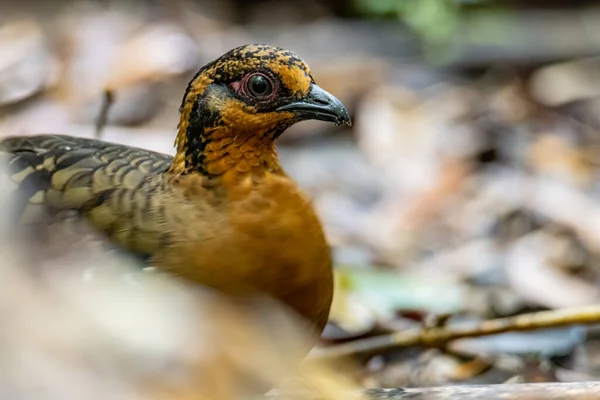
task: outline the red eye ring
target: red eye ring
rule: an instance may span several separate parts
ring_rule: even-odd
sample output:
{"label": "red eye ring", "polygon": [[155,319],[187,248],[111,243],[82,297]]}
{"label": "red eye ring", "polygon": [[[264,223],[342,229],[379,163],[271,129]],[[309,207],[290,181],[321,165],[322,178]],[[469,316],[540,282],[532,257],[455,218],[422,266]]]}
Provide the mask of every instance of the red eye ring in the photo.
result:
{"label": "red eye ring", "polygon": [[271,76],[265,73],[257,72],[246,74],[240,81],[232,83],[232,87],[237,91],[241,93],[245,96],[260,101],[265,101],[272,100],[276,95],[278,91],[278,84]]}

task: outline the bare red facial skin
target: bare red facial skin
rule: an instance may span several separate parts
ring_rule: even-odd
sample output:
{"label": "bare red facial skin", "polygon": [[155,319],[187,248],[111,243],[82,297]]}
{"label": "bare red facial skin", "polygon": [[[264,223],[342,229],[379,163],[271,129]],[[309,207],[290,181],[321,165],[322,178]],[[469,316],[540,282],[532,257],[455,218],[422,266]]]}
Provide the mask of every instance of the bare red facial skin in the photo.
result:
{"label": "bare red facial skin", "polygon": [[[265,102],[269,102],[275,99],[279,92],[279,83],[268,74],[261,72],[251,72],[242,77],[240,80],[231,83],[230,86],[235,92],[240,94],[245,97],[250,98],[256,101]],[[262,98],[258,98],[254,96],[249,92],[248,87],[248,82],[252,77],[258,75],[262,76],[269,81],[272,87],[272,92],[269,96]]]}

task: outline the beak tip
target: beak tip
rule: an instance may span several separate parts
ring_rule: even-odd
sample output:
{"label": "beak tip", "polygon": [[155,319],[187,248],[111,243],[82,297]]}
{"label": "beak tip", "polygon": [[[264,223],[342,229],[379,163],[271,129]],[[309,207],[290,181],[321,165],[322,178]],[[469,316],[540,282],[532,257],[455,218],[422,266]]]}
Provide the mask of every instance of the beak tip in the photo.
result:
{"label": "beak tip", "polygon": [[349,127],[353,126],[352,125],[352,120],[347,116],[340,118],[336,123],[337,126],[347,125]]}
{"label": "beak tip", "polygon": [[352,126],[352,118],[350,118],[350,115],[346,112],[345,112],[340,125],[345,124],[349,126]]}
{"label": "beak tip", "polygon": [[352,125],[352,120],[345,106],[335,97],[331,96],[331,100],[330,100],[333,104],[332,108],[331,108],[335,117],[334,122],[337,126],[341,126],[345,124],[351,127]]}

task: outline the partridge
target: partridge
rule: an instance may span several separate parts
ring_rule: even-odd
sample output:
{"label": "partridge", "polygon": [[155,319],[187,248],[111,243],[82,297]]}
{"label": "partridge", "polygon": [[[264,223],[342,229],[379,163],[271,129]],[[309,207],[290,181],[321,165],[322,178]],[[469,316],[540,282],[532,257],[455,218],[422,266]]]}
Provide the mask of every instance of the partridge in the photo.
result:
{"label": "partridge", "polygon": [[33,226],[41,221],[40,215],[52,215],[59,219],[68,211],[105,238],[110,245],[135,257],[147,265],[232,296],[262,293],[282,302],[308,321],[319,334],[326,324],[332,299],[333,283],[331,254],[318,217],[309,199],[280,166],[275,141],[288,128],[299,121],[316,120],[350,124],[349,115],[341,102],[316,84],[306,63],[289,50],[262,45],[247,45],[233,49],[200,69],[188,85],[181,105],[174,157],[138,148],[92,139],[50,134],[7,138],[0,142],[0,156],[6,165],[11,195],[20,198],[12,216],[16,226]]}

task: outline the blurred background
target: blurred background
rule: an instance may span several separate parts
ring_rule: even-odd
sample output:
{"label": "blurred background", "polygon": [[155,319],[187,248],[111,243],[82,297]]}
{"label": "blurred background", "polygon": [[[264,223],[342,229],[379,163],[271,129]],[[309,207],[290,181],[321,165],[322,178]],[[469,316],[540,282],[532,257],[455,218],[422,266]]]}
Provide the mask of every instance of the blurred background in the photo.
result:
{"label": "blurred background", "polygon": [[[115,95],[100,138],[172,154],[179,105],[186,85],[197,69],[238,44],[265,43],[290,48],[308,62],[319,85],[336,95],[350,110],[355,125],[341,129],[316,121],[300,123],[286,132],[279,143],[283,166],[314,199],[336,257],[337,291],[330,323],[320,345],[327,346],[372,335],[421,326],[431,315],[452,315],[451,320],[472,322],[531,311],[595,304],[600,296],[600,3],[580,0],[173,0],[70,2],[22,0],[0,2],[0,136],[58,133],[94,138],[106,88]],[[514,333],[454,342],[447,350],[402,349],[363,360],[352,372],[362,387],[428,386],[441,384],[592,380],[600,379],[600,331],[596,328],[571,327],[528,333]],[[23,288],[1,298],[1,326],[14,326],[14,302],[41,290],[12,271],[11,275]],[[45,376],[59,368],[30,354],[14,356],[29,376]],[[61,312],[44,298],[25,307],[46,316]],[[164,368],[164,354],[177,358],[189,347],[172,349],[155,337],[161,352],[159,364]],[[15,351],[15,342],[4,338],[0,349]],[[22,329],[0,337],[24,340]],[[21,378],[4,373],[14,391]],[[60,338],[64,326],[48,321]],[[19,316],[24,331],[35,330]],[[45,286],[45,296],[61,296]],[[135,308],[144,301],[125,298]],[[49,384],[74,376],[64,373]],[[177,316],[169,304],[165,316]],[[97,300],[95,306],[107,307],[106,300]],[[183,338],[172,346],[189,346]],[[169,318],[162,325],[174,326]]]}

